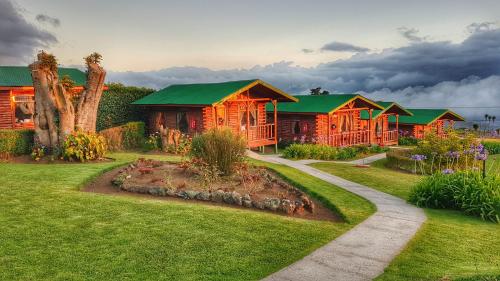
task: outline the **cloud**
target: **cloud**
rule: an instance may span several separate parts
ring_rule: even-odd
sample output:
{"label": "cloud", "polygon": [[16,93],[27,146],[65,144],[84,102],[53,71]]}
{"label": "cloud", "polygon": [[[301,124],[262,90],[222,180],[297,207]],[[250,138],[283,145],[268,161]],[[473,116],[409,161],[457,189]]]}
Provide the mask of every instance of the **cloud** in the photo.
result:
{"label": "cloud", "polygon": [[422,37],[423,36],[418,36],[419,30],[414,28],[403,27],[399,27],[397,30],[399,31],[402,36],[411,42],[420,42],[428,40],[426,36]]}
{"label": "cloud", "polygon": [[497,28],[497,26],[495,22],[482,22],[480,23],[473,23],[467,26],[466,28],[469,33],[473,33],[487,31],[493,30]]}
{"label": "cloud", "polygon": [[[371,93],[387,93],[386,99],[396,99],[395,94],[407,93],[410,89],[415,93],[411,98],[422,102],[420,106],[449,106],[447,97],[454,99],[463,106],[481,104],[485,106],[495,101],[500,101],[500,86],[497,82],[500,76],[500,28],[471,34],[462,43],[440,42],[417,42],[404,47],[384,50],[378,53],[359,53],[347,59],[324,63],[314,67],[300,67],[291,62],[284,61],[264,66],[257,66],[245,69],[212,70],[207,68],[191,67],[172,67],[156,71],[140,72],[108,72],[108,80],[133,85],[161,88],[177,83],[218,82],[223,81],[260,78],[292,94],[306,94],[311,88],[320,87],[333,93],[338,92],[350,93],[360,91]],[[438,89],[442,91],[442,95],[436,95],[436,99],[427,98],[417,99],[417,95],[428,93],[436,94]],[[453,90],[444,91],[445,85],[451,89],[460,89],[460,96],[455,96]],[[465,100],[466,94],[471,99]],[[419,105],[411,102],[411,106]]]}
{"label": "cloud", "polygon": [[34,53],[40,48],[45,48],[53,44],[57,43],[57,38],[52,34],[46,31],[39,29],[26,21],[20,13],[9,0],[0,0],[0,64],[7,65],[9,64],[22,65],[32,61]]}
{"label": "cloud", "polygon": [[51,17],[47,15],[43,14],[39,14],[36,16],[36,20],[41,23],[47,23],[53,26],[54,27],[59,27],[60,25],[60,20],[57,18]]}
{"label": "cloud", "polygon": [[312,53],[315,51],[312,49],[305,48],[301,50],[302,52],[307,54]]}
{"label": "cloud", "polygon": [[483,79],[473,76],[457,81],[448,81],[439,83],[433,86],[427,87],[416,86],[394,91],[387,88],[368,93],[364,92],[359,92],[363,95],[375,100],[390,100],[395,101],[406,107],[415,108],[423,108],[427,107],[442,108],[448,108],[466,117],[467,121],[472,122],[483,119],[484,114],[495,115],[500,115],[500,76],[495,75]]}
{"label": "cloud", "polygon": [[320,49],[324,51],[345,52],[365,52],[370,51],[370,49],[358,46],[357,46],[347,43],[333,41],[325,45]]}

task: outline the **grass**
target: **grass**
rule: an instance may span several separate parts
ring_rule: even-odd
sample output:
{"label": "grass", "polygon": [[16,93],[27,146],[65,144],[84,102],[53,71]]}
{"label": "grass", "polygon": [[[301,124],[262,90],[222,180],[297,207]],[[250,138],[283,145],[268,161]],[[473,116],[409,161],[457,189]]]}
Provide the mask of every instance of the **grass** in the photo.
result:
{"label": "grass", "polygon": [[[469,280],[499,280],[497,279],[481,279],[485,276],[500,278],[500,237],[500,225],[483,221],[474,217],[467,216],[457,211],[445,210],[425,209],[428,219],[407,246],[405,250],[398,256],[377,280],[381,281],[396,280],[437,280],[448,275],[453,280],[463,278],[473,278]],[[343,178],[369,186],[381,191],[406,199],[412,186],[422,177],[389,169],[384,166],[385,159],[376,162],[369,168],[360,168],[348,167],[344,164],[328,163],[316,163],[310,165]],[[491,157],[489,161],[498,163],[499,159]]]}
{"label": "grass", "polygon": [[[95,164],[0,164],[0,280],[251,280],[260,279],[299,259],[343,233],[368,216],[373,212],[373,206],[365,200],[334,186],[290,168],[277,165],[272,167],[305,189],[317,192],[340,210],[350,219],[350,223],[337,223],[297,219],[260,212],[224,207],[122,196],[78,192],[79,187],[101,173],[112,168],[141,156],[132,152],[111,155],[118,161]],[[145,157],[176,161],[180,158],[148,155]]]}

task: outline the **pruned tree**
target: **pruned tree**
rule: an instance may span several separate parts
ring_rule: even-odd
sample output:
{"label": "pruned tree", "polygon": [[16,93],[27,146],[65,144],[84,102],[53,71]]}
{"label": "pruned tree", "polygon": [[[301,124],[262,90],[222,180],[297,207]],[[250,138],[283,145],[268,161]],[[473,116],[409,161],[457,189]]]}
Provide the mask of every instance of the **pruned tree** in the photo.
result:
{"label": "pruned tree", "polygon": [[30,66],[35,92],[35,114],[34,118],[36,138],[41,144],[52,149],[60,146],[66,136],[77,129],[87,132],[95,132],[98,105],[104,88],[105,71],[100,65],[101,55],[94,53],[85,58],[87,69],[87,77],[84,90],[75,102],[72,100],[71,89],[74,84],[71,80],[66,77],[59,79],[57,68],[57,59],[52,55],[42,51],[37,56],[37,60]]}

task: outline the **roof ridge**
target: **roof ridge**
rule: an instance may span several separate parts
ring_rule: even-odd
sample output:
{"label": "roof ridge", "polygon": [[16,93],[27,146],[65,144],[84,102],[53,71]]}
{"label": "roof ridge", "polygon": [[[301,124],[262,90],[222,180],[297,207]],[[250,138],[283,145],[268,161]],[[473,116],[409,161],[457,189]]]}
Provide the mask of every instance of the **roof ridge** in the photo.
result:
{"label": "roof ridge", "polygon": [[216,84],[234,83],[239,82],[252,82],[260,80],[261,79],[251,79],[245,80],[235,80],[220,82],[215,82],[199,83],[195,83],[177,84],[171,84],[164,88],[167,88],[171,86],[182,86],[199,85]]}

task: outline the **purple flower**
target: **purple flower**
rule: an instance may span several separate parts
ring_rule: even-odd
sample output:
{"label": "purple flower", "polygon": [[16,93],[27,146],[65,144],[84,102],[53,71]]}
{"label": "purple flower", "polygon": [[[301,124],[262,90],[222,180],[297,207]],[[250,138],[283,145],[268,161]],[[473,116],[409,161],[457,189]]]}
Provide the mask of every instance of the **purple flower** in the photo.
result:
{"label": "purple flower", "polygon": [[441,172],[444,174],[452,174],[455,172],[451,169],[446,169]]}
{"label": "purple flower", "polygon": [[422,161],[428,158],[424,155],[414,154],[416,155],[412,155],[411,158],[413,160],[418,161]]}
{"label": "purple flower", "polygon": [[477,160],[481,160],[482,161],[486,160],[488,156],[487,153],[481,153],[477,155],[476,155],[475,159]]}
{"label": "purple flower", "polygon": [[449,151],[448,153],[447,151],[447,156],[450,158],[454,159],[458,159],[460,157],[460,153],[457,151]]}
{"label": "purple flower", "polygon": [[482,153],[484,153],[484,145],[480,143],[481,144],[479,144],[475,147],[477,152]]}

